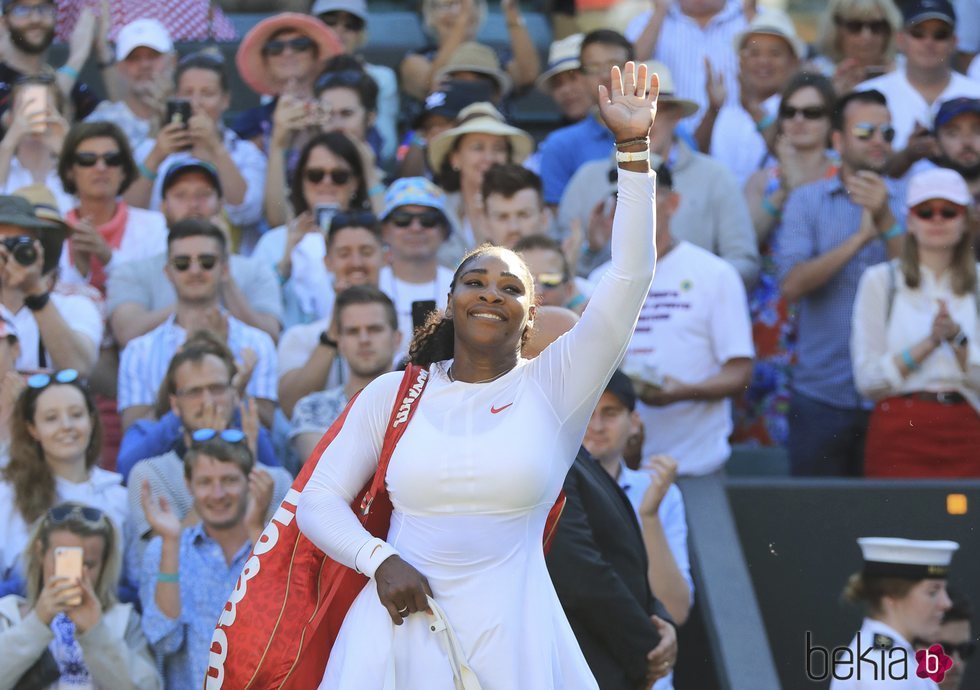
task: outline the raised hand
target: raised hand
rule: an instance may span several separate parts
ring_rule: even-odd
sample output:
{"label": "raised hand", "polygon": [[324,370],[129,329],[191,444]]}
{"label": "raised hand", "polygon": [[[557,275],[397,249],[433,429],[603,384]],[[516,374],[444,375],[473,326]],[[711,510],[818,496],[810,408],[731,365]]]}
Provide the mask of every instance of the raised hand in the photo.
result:
{"label": "raised hand", "polygon": [[[240,405],[241,428],[246,437],[248,446],[254,458],[258,461],[258,445],[259,423],[258,407],[253,397],[244,397]],[[248,347],[246,350],[251,351]]]}
{"label": "raised hand", "polygon": [[248,479],[248,495],[246,512],[244,518],[245,525],[252,530],[260,535],[265,526],[265,518],[271,502],[275,486],[272,476],[264,469],[257,466],[250,473]]}
{"label": "raised hand", "polygon": [[661,503],[669,488],[676,478],[678,466],[676,460],[666,455],[657,455],[647,459],[646,470],[651,475],[652,481],[641,501],[639,512],[644,517],[656,517]]}
{"label": "raised hand", "polygon": [[75,599],[78,595],[79,585],[68,577],[58,576],[52,576],[45,583],[35,603],[34,610],[39,620],[46,626],[50,625],[54,616],[66,610],[69,602]]}
{"label": "raised hand", "polygon": [[180,520],[165,497],[154,498],[148,481],[144,480],[141,490],[141,503],[148,523],[155,533],[166,539],[178,539],[182,529]]}
{"label": "raised hand", "polygon": [[656,114],[659,89],[659,77],[654,74],[648,84],[647,67],[643,63],[638,66],[632,61],[626,63],[624,71],[615,65],[611,71],[611,94],[603,85],[599,85],[599,107],[601,116],[605,125],[613,134],[616,141],[648,137]]}
{"label": "raised hand", "polygon": [[725,103],[727,99],[727,87],[725,83],[724,76],[721,71],[715,72],[713,69],[709,58],[706,55],[704,59],[705,71],[705,90],[708,101],[709,107],[715,112],[719,111]]}

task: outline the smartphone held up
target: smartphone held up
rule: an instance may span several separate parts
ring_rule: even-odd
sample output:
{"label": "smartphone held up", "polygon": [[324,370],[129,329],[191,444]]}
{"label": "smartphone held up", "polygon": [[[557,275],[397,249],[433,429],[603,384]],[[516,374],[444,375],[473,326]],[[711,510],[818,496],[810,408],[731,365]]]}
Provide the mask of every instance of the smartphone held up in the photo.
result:
{"label": "smartphone held up", "polygon": [[[63,577],[72,582],[80,582],[82,577],[83,563],[83,551],[82,547],[72,547],[62,546],[55,548],[54,552],[55,568],[54,573],[56,577]],[[82,601],[81,592],[66,603],[73,606],[80,605]]]}

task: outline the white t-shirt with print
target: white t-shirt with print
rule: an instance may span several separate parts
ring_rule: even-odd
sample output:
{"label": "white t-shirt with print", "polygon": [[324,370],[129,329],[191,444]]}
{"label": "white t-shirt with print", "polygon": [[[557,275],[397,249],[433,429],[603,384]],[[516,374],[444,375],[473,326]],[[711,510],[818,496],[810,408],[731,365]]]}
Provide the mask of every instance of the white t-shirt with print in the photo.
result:
{"label": "white t-shirt with print", "polygon": [[390,297],[394,303],[398,317],[398,324],[402,337],[401,345],[394,361],[399,362],[408,352],[413,333],[412,304],[416,301],[435,300],[437,309],[445,309],[448,295],[454,272],[442,266],[437,266],[436,280],[424,283],[409,283],[395,277],[390,266],[384,266],[379,273],[379,289]]}

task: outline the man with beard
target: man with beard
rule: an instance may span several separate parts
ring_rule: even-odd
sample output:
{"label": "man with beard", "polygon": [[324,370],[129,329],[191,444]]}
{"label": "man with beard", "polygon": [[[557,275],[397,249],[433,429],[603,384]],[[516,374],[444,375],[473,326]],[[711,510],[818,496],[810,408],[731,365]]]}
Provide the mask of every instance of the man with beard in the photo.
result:
{"label": "man with beard", "polygon": [[841,157],[840,175],[794,189],[784,207],[782,224],[778,231],[776,259],[781,291],[788,301],[799,301],[798,360],[793,370],[793,391],[790,403],[788,448],[793,475],[861,476],[863,469],[864,444],[870,405],[855,389],[849,352],[852,310],[857,284],[865,268],[900,254],[905,228],[896,220],[904,216],[904,190],[898,182],[881,177],[890,162],[895,133],[884,95],[876,90],[850,93],[838,100],[832,118],[832,144]]}
{"label": "man with beard", "polygon": [[[980,205],[980,99],[961,97],[944,102],[940,107],[935,118],[933,131],[938,146],[939,156],[933,161],[938,165],[955,170],[964,178],[973,197],[975,206]],[[968,217],[974,239],[974,250],[980,259],[980,218],[975,212]]]}
{"label": "man with beard", "polygon": [[338,353],[348,365],[349,375],[344,383],[328,390],[311,393],[298,401],[294,409],[289,439],[302,462],[310,455],[322,436],[343,410],[350,398],[379,376],[392,370],[394,355],[401,342],[402,336],[398,329],[398,320],[394,305],[389,297],[375,287],[364,285],[349,288],[338,295],[334,310],[338,333],[337,340]]}
{"label": "man with beard", "polygon": [[[0,39],[0,107],[0,115],[9,107],[9,94],[16,81],[25,76],[38,76],[52,71],[46,61],[47,51],[53,40],[57,5],[51,0],[2,0],[2,24],[6,29],[6,36]],[[86,117],[96,106],[99,99],[86,85],[77,80],[94,47],[97,52],[98,65],[103,69],[108,68],[114,61],[101,27],[102,21],[86,10],[80,17],[71,35],[67,62],[56,71],[58,86],[70,98],[77,120]]]}
{"label": "man with beard", "polygon": [[110,121],[118,125],[126,135],[133,150],[137,150],[157,128],[164,114],[167,93],[171,90],[176,59],[173,42],[164,25],[155,19],[138,19],[121,28],[116,40],[115,57],[121,100],[101,102],[87,120]]}

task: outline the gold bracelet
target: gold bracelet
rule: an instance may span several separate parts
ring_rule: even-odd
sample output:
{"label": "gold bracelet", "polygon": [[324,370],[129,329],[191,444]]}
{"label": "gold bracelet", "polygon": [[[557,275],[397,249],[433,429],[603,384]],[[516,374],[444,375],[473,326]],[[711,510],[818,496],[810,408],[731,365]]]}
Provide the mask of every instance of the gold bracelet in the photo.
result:
{"label": "gold bracelet", "polygon": [[635,138],[622,141],[616,141],[615,145],[617,148],[636,145],[649,145],[649,138],[645,137],[639,137]]}

